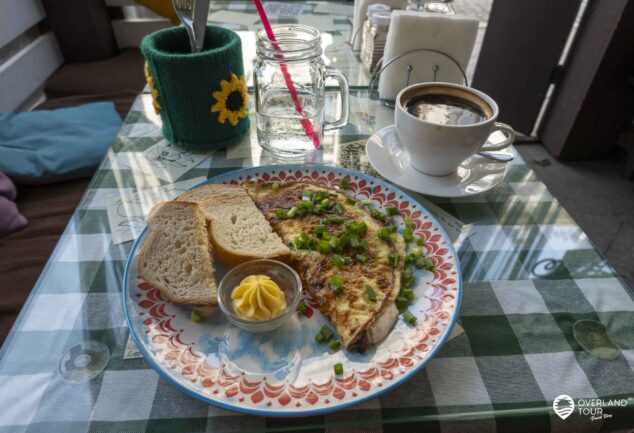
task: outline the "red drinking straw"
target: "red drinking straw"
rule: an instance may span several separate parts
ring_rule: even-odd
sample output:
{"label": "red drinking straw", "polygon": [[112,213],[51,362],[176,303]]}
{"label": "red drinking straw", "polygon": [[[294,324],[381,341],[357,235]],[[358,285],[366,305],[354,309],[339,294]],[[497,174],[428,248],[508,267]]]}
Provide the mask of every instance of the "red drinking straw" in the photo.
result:
{"label": "red drinking straw", "polygon": [[[286,63],[282,62],[280,66],[285,82],[295,106],[296,111],[302,116],[300,122],[304,129],[306,136],[312,139],[315,149],[320,148],[319,136],[315,133],[311,121],[303,116],[303,109],[293,82],[287,67]],[[269,21],[262,4],[261,0],[252,0],[257,10],[266,33],[273,46],[276,50],[281,51],[280,46],[276,43],[276,39]],[[281,54],[278,57],[283,58]]]}

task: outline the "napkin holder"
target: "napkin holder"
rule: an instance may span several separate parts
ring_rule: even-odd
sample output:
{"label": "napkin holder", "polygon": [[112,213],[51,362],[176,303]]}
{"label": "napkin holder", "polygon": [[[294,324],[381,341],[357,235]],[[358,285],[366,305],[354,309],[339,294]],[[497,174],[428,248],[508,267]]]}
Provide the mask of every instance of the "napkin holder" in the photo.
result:
{"label": "napkin holder", "polygon": [[[381,58],[372,72],[368,87],[368,94],[371,99],[376,99],[377,93],[374,91],[377,80],[383,72],[399,60],[403,59],[406,63],[403,73],[403,88],[410,85],[411,75],[414,70],[413,62],[407,62],[407,57],[414,54],[421,53],[432,53],[444,57],[452,63],[462,76],[462,84],[468,87],[470,87],[466,72],[457,60],[448,54],[439,50],[423,48],[419,48],[410,50],[388,60],[384,64],[384,58]],[[433,62],[429,66],[433,74],[433,81],[438,81],[437,78],[441,68],[437,63]],[[387,102],[394,101],[389,99],[379,98]]]}
{"label": "napkin holder", "polygon": [[[423,82],[441,81],[443,82],[469,84],[465,72],[474,46],[478,28],[478,20],[470,18],[408,11],[394,11],[393,13],[383,58],[372,73],[371,86],[375,84],[377,77],[381,76],[378,86],[380,100],[394,100],[399,91],[411,84]],[[411,35],[416,34],[416,39]]]}
{"label": "napkin holder", "polygon": [[146,60],[146,77],[152,94],[155,111],[160,115],[163,125],[163,136],[169,141],[189,150],[198,151],[223,148],[241,140],[249,131],[247,92],[242,55],[241,40],[234,31],[215,26],[207,26],[203,51],[195,53],[191,52],[187,33],[184,27],[176,27],[160,30],[146,36],[142,41],[141,50]]}

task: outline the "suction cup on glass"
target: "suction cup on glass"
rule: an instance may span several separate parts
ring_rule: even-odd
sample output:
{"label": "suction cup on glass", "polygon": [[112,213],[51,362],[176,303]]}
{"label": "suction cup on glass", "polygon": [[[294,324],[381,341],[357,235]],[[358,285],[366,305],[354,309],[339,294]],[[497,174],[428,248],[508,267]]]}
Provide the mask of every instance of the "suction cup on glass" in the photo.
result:
{"label": "suction cup on glass", "polygon": [[93,379],[101,373],[109,362],[110,352],[108,347],[102,343],[95,341],[84,341],[71,347],[65,352],[60,361],[58,369],[58,375],[64,381],[71,383],[82,383]]}

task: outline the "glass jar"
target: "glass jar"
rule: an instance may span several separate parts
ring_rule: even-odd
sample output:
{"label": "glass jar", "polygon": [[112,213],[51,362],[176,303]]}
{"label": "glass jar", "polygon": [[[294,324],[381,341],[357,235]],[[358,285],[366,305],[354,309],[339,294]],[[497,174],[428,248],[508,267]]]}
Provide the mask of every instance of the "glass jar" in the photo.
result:
{"label": "glass jar", "polygon": [[[323,132],[345,126],[348,122],[349,100],[349,90],[347,78],[342,72],[325,65],[322,59],[322,49],[320,32],[312,27],[300,25],[281,25],[272,27],[276,42],[271,41],[264,30],[258,31],[257,44],[257,59],[254,70],[254,90],[258,141],[261,146],[278,157],[294,159],[303,158],[319,147],[323,139]],[[338,82],[341,98],[340,114],[339,119],[333,122],[325,122],[325,83],[327,78],[333,78]]]}
{"label": "glass jar", "polygon": [[391,19],[391,11],[382,11],[380,12],[376,12],[372,15],[371,22],[367,38],[365,42],[364,50],[361,54],[361,59],[364,66],[371,73],[378,62],[383,56]]}
{"label": "glass jar", "polygon": [[363,62],[363,53],[367,52],[367,44],[369,40],[369,35],[371,24],[371,18],[375,12],[383,12],[392,10],[388,5],[380,3],[376,3],[368,6],[366,14],[366,18],[362,24],[361,33],[361,56]]}

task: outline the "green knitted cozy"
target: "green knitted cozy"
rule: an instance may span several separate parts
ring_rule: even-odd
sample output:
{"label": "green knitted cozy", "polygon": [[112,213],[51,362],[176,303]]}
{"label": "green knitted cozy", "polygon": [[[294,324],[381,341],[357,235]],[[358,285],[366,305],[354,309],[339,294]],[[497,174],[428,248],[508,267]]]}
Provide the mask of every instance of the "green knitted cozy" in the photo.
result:
{"label": "green knitted cozy", "polygon": [[154,107],[160,114],[163,124],[163,135],[168,140],[190,150],[204,150],[222,148],[240,140],[249,130],[246,83],[244,73],[240,38],[235,32],[215,26],[207,26],[203,51],[192,54],[185,27],[177,27],[161,30],[148,35],[142,41],[141,50],[147,62],[146,74],[154,99]]}

